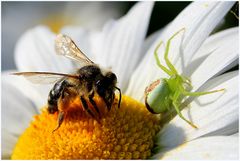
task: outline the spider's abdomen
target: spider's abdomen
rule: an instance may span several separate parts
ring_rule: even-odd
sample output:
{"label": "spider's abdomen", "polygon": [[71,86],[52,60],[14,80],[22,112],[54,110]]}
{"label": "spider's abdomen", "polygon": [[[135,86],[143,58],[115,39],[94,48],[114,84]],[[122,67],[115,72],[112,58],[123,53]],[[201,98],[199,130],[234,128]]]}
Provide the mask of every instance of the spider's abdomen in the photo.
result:
{"label": "spider's abdomen", "polygon": [[146,96],[145,98],[145,102],[146,106],[151,113],[158,114],[166,111],[171,105],[171,99],[169,98],[170,96],[170,90],[166,80],[164,79],[159,79],[148,86],[145,91]]}

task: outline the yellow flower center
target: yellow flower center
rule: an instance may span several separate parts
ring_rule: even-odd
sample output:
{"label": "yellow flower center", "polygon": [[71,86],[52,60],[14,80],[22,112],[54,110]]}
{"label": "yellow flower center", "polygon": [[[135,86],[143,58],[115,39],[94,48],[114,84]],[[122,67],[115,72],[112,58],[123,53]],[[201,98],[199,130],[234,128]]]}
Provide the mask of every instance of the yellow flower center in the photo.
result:
{"label": "yellow flower center", "polygon": [[59,33],[60,29],[64,26],[69,25],[73,25],[74,23],[73,19],[71,17],[67,17],[63,15],[59,15],[59,14],[56,15],[52,14],[54,15],[49,15],[43,19],[42,18],[41,23],[43,23],[43,24],[48,26],[54,33]]}
{"label": "yellow flower center", "polygon": [[75,107],[74,109],[72,106],[59,129],[52,133],[57,124],[57,113],[53,114],[49,114],[45,107],[40,115],[35,116],[30,125],[20,137],[16,145],[12,155],[12,159],[145,159],[151,156],[151,150],[153,147],[153,139],[157,132],[160,130],[159,117],[150,113],[143,104],[138,102],[127,96],[123,96],[121,103],[121,107],[117,108],[117,100],[110,111],[108,111],[103,102],[98,99],[94,98],[101,112],[101,116],[97,119],[90,116],[83,110],[79,102],[74,101]]}

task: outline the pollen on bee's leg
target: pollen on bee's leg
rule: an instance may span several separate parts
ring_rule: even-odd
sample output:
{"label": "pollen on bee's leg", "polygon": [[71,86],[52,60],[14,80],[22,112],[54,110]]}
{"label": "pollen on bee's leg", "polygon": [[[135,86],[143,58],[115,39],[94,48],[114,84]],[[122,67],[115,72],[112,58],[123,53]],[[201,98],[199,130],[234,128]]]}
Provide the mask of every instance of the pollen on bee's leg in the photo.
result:
{"label": "pollen on bee's leg", "polygon": [[103,101],[99,97],[94,97],[95,102],[99,108],[100,112],[106,111],[100,120],[100,123],[95,119],[91,117],[82,109],[80,99],[74,100],[70,105],[63,122],[60,127],[52,134],[52,130],[56,127],[57,113],[53,114],[49,114],[45,107],[40,114],[35,116],[30,125],[19,138],[11,156],[12,159],[145,159],[151,156],[151,151],[154,144],[154,137],[160,129],[160,118],[150,113],[143,104],[138,102],[127,96],[122,96],[121,108],[118,108],[118,100],[115,98],[112,109],[108,112]]}

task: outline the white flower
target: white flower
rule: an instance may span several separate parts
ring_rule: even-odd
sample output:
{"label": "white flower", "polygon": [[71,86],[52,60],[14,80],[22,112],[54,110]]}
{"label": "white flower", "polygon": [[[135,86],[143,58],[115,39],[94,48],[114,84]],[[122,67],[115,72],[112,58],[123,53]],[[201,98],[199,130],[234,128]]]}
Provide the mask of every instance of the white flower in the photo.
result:
{"label": "white flower", "polygon": [[[100,29],[106,20],[118,17],[123,14],[120,10],[123,6],[123,3],[99,2],[95,2],[91,3],[87,2],[49,2],[3,2],[2,9],[2,35],[4,40],[2,46],[2,56],[5,60],[2,64],[2,68],[3,70],[15,68],[13,58],[13,53],[16,42],[24,31],[25,32],[30,28],[37,25],[42,24],[47,25],[52,30],[56,32],[63,26],[67,24],[74,26],[80,25],[88,28],[95,29]],[[16,28],[16,23],[18,27]]]}
{"label": "white flower", "polygon": [[[169,57],[179,72],[192,79],[193,90],[207,91],[218,89],[225,88],[227,92],[207,95],[194,99],[189,108],[184,109],[182,112],[184,116],[192,121],[199,129],[194,129],[177,116],[167,124],[157,137],[156,143],[161,149],[152,157],[155,159],[238,159],[238,71],[235,71],[223,74],[226,70],[237,64],[238,54],[238,28],[232,28],[209,36],[211,32],[229,10],[234,2],[194,2],[181,12],[179,16],[166,27],[146,40],[145,37],[153,4],[152,2],[140,2],[133,7],[127,15],[116,21],[111,21],[106,24],[101,32],[92,32],[81,29],[65,28],[61,31],[74,39],[79,47],[93,60],[98,64],[104,65],[104,67],[111,67],[113,72],[118,76],[119,85],[125,94],[142,101],[145,87],[155,80],[167,76],[156,65],[154,60],[153,51],[158,43],[162,40],[166,42],[175,32],[184,27],[187,31],[182,35],[178,35],[171,44]],[[33,115],[40,110],[35,107],[41,107],[46,101],[48,90],[45,86],[40,86],[32,85],[24,80],[3,74],[2,79],[3,94],[2,97],[3,102],[2,147],[2,157],[9,157],[18,137],[27,126]],[[20,71],[44,71],[67,72],[72,70],[76,65],[64,58],[58,57],[55,54],[53,41],[56,36],[45,27],[37,27],[24,34],[20,40],[16,49],[16,62],[17,66]],[[163,60],[163,47],[159,51],[160,59]]]}

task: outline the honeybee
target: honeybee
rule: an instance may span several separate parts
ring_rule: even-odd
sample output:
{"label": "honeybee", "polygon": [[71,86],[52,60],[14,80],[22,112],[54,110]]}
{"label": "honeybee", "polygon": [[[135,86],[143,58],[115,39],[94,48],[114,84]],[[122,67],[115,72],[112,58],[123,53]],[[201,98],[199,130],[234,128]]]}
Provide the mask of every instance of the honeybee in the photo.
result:
{"label": "honeybee", "polygon": [[75,74],[67,74],[47,72],[25,72],[13,73],[14,75],[18,75],[23,76],[27,79],[33,83],[55,83],[53,87],[50,91],[48,97],[48,105],[47,109],[50,114],[55,114],[53,113],[58,112],[57,126],[53,131],[57,130],[61,125],[64,119],[65,112],[67,111],[66,107],[60,105],[68,101],[69,98],[74,97],[79,97],[81,102],[84,109],[88,114],[94,118],[96,118],[93,111],[88,106],[88,102],[90,102],[97,114],[101,115],[96,103],[93,98],[95,94],[99,95],[106,105],[108,112],[111,108],[115,98],[115,90],[119,91],[118,109],[120,107],[121,99],[121,90],[116,86],[117,82],[117,77],[113,72],[100,69],[100,67],[89,59],[77,46],[70,37],[60,34],[56,36],[55,45],[56,54],[61,55],[76,61],[83,67],[77,70]]}

